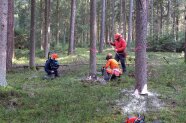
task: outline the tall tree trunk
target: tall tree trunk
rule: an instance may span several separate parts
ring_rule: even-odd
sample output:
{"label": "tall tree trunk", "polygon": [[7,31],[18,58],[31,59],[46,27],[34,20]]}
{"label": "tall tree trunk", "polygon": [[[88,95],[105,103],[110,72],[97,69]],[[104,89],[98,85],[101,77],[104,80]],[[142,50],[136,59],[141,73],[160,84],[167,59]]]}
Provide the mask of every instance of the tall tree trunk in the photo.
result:
{"label": "tall tree trunk", "polygon": [[123,20],[123,36],[126,41],[126,4],[125,0],[122,0],[122,6]]}
{"label": "tall tree trunk", "polygon": [[185,7],[185,39],[184,50],[185,62],[186,64],[186,5]]}
{"label": "tall tree trunk", "polygon": [[102,53],[103,52],[104,42],[105,28],[105,7],[106,9],[105,4],[105,0],[102,0],[102,11],[101,24],[101,30],[100,39],[100,43],[99,47],[100,45],[99,49],[99,53]]}
{"label": "tall tree trunk", "polygon": [[143,94],[147,93],[147,69],[146,46],[147,28],[147,18],[148,4],[148,0],[136,0],[136,31],[139,33],[136,33],[136,43],[135,62],[135,78],[136,80],[135,93],[138,94],[140,93]]}
{"label": "tall tree trunk", "polygon": [[179,14],[180,16],[179,11],[179,2],[180,1],[176,0],[176,31],[175,29],[176,33],[176,41],[178,41],[178,40],[179,35],[178,37],[179,30]]}
{"label": "tall tree trunk", "polygon": [[171,0],[168,0],[167,7],[167,15],[166,26],[166,30],[165,30],[167,34],[169,34],[169,30],[170,18],[170,9],[171,5],[170,7],[171,3]]}
{"label": "tall tree trunk", "polygon": [[8,9],[8,1],[6,0],[0,0],[0,59],[1,57],[0,64],[0,86],[5,86],[7,85],[6,76],[6,56],[7,40],[7,25]]}
{"label": "tall tree trunk", "polygon": [[44,3],[43,5],[44,0],[40,0],[40,16],[41,14],[40,21],[41,28],[40,33],[41,37],[40,38],[40,47],[42,51],[44,49],[44,45],[45,33],[44,34],[45,28],[45,8]]}
{"label": "tall tree trunk", "polygon": [[120,7],[119,5],[120,8],[119,13],[120,13],[119,18],[119,33],[122,34],[122,0],[118,1],[121,3],[119,3]]}
{"label": "tall tree trunk", "polygon": [[112,4],[111,2],[112,6],[112,21],[111,34],[112,38],[110,39],[114,40],[115,29],[114,25],[115,27],[115,0],[112,0]]}
{"label": "tall tree trunk", "polygon": [[49,44],[48,42],[49,47],[49,51],[50,51],[51,37],[52,37],[51,28],[51,0],[48,0],[48,40]]}
{"label": "tall tree trunk", "polygon": [[71,0],[71,14],[70,29],[70,36],[69,49],[68,54],[71,55],[69,54],[74,54],[75,50],[74,52],[74,48],[75,46],[74,47],[75,41],[74,40],[75,34],[74,36],[75,28],[75,21],[76,7],[76,0]]}
{"label": "tall tree trunk", "polygon": [[56,13],[57,11],[56,25],[57,23],[56,32],[56,43],[58,47],[59,43],[59,38],[60,30],[59,32],[60,22],[59,24],[60,18],[60,13],[59,8],[60,4],[60,0],[57,0]]}
{"label": "tall tree trunk", "polygon": [[8,0],[8,17],[7,32],[8,30],[7,35],[7,52],[6,67],[7,71],[10,71],[12,68],[12,61],[14,50],[14,0]]}
{"label": "tall tree trunk", "polygon": [[50,0],[45,0],[45,16],[44,14],[45,18],[44,31],[44,50],[45,58],[49,57],[48,56],[49,48],[49,29],[48,31],[49,25],[49,20],[48,5],[48,1]]}
{"label": "tall tree trunk", "polygon": [[130,0],[130,9],[129,20],[128,33],[128,42],[127,44],[129,51],[131,47],[132,33],[132,27],[133,29],[132,24],[133,10],[133,0]]}
{"label": "tall tree trunk", "polygon": [[31,69],[35,69],[35,0],[31,0],[31,16],[30,31],[30,53],[29,56],[30,54],[29,65]]}
{"label": "tall tree trunk", "polygon": [[160,38],[163,34],[163,1],[161,1],[160,4]]}
{"label": "tall tree trunk", "polygon": [[150,32],[150,36],[153,37],[153,33],[154,23],[154,0],[151,0],[151,19]]}
{"label": "tall tree trunk", "polygon": [[96,29],[97,31],[96,27],[97,29],[96,24],[97,26],[96,21],[96,4],[97,0],[90,0],[90,76],[94,78],[92,79],[97,79],[95,78],[96,76],[96,40],[97,38]]}

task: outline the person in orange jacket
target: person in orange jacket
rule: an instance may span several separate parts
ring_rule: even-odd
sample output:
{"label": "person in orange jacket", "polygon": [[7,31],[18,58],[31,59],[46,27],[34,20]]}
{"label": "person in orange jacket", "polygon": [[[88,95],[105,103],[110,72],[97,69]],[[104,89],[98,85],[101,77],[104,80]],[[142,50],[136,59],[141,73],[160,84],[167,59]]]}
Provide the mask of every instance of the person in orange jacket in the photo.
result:
{"label": "person in orange jacket", "polygon": [[109,42],[111,45],[115,47],[115,52],[116,52],[115,56],[116,62],[117,60],[119,62],[120,60],[122,68],[123,72],[126,72],[126,67],[125,63],[126,57],[126,52],[125,52],[127,44],[125,40],[123,39],[121,34],[117,33],[114,35],[114,40],[116,41],[112,42]]}
{"label": "person in orange jacket", "polygon": [[119,64],[116,60],[112,58],[112,54],[110,53],[108,53],[106,57],[107,62],[106,63],[102,70],[102,74],[104,75],[104,79],[107,80],[113,79],[121,75],[122,73],[121,69],[119,68]]}

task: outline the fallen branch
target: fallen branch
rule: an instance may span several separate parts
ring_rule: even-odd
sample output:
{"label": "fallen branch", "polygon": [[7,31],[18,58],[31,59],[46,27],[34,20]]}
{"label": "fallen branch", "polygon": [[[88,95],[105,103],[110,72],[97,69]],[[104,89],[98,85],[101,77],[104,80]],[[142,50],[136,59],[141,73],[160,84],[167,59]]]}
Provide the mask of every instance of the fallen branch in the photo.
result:
{"label": "fallen branch", "polygon": [[[13,65],[13,68],[29,68],[29,65],[27,64],[19,64],[21,65],[15,64],[17,65]],[[68,66],[66,67],[70,66],[74,66],[85,65],[90,65],[87,63],[88,64],[84,63],[85,64],[60,64],[59,66],[64,67]],[[36,68],[43,67],[44,67],[44,64],[36,64]],[[95,65],[106,65],[104,64],[98,63]],[[126,64],[128,66],[133,65],[135,64]]]}

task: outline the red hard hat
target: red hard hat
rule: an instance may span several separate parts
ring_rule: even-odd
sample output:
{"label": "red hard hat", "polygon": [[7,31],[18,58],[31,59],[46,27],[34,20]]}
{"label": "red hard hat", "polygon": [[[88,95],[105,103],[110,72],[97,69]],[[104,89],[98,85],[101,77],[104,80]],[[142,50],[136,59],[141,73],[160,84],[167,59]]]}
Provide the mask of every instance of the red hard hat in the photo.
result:
{"label": "red hard hat", "polygon": [[115,40],[119,38],[121,38],[121,34],[117,33],[114,35],[114,38]]}
{"label": "red hard hat", "polygon": [[54,59],[58,58],[58,55],[55,53],[51,55],[51,58]]}
{"label": "red hard hat", "polygon": [[124,122],[127,123],[133,123],[139,118],[135,117],[130,117],[132,118],[126,118],[128,119]]}

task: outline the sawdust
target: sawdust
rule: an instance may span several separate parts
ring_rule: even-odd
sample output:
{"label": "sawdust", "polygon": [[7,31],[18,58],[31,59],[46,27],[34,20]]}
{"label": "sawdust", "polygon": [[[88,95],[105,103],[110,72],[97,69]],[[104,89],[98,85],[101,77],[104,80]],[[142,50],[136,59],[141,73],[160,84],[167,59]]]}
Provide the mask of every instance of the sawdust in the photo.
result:
{"label": "sawdust", "polygon": [[155,112],[163,108],[164,107],[164,103],[161,99],[157,98],[160,96],[156,93],[150,93],[147,95],[141,95],[138,97],[137,98],[134,94],[133,96],[134,91],[125,90],[125,89],[121,91],[120,95],[120,99],[118,100],[116,100],[116,107],[117,107],[122,111],[120,112],[124,114],[128,113],[126,114],[133,113],[140,113],[151,112]]}

